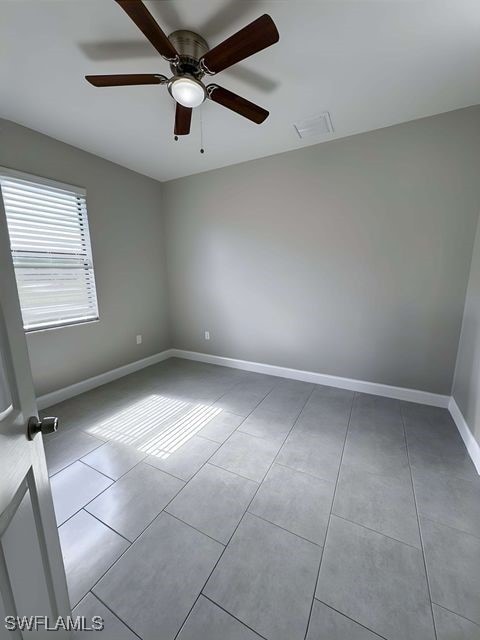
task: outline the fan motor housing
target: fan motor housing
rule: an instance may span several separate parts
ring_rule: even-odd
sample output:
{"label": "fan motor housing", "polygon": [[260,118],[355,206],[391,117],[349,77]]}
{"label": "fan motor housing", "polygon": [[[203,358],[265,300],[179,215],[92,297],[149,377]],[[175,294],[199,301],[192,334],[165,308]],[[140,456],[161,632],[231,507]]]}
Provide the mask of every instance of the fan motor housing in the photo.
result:
{"label": "fan motor housing", "polygon": [[204,75],[204,71],[201,69],[199,61],[208,51],[209,47],[206,41],[197,33],[187,30],[177,30],[170,34],[168,37],[178,53],[179,57],[179,61],[170,65],[171,70],[175,75],[189,74],[198,79]]}

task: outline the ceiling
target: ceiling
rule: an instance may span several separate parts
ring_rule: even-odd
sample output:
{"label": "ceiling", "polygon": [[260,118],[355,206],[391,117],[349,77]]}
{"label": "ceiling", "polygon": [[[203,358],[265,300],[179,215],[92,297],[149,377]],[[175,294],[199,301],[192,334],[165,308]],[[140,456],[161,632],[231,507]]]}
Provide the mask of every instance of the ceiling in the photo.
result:
{"label": "ceiling", "polygon": [[[480,2],[476,0],[406,0],[346,1],[168,0],[144,2],[167,34],[181,27],[200,32],[212,47],[263,13],[271,14],[280,32],[280,43],[215,76],[215,81],[270,110],[271,116],[260,127],[210,101],[194,112],[191,135],[174,142],[173,135],[174,103],[164,86],[93,88],[84,79],[85,74],[170,72],[168,66],[114,0],[1,0],[0,47],[0,115],[162,181],[281,152],[442,112],[480,103]],[[328,109],[335,129],[334,136],[299,139],[292,123]],[[200,115],[203,122],[204,154],[200,154]]]}

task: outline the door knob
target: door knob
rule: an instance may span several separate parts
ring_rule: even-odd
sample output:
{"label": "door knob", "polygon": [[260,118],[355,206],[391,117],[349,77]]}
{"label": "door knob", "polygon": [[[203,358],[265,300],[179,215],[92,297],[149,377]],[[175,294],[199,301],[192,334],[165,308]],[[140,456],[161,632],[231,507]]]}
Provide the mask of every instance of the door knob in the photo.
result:
{"label": "door knob", "polygon": [[29,417],[27,428],[27,436],[29,440],[33,440],[36,434],[40,432],[44,435],[48,435],[49,434],[57,431],[59,422],[58,417],[46,417],[40,420],[35,416]]}

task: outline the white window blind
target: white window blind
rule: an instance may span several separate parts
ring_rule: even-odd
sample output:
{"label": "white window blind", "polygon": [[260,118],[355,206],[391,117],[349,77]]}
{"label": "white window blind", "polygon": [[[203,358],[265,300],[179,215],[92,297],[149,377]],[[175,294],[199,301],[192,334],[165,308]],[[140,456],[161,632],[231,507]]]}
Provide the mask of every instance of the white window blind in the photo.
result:
{"label": "white window blind", "polygon": [[61,326],[98,319],[98,311],[92,258],[87,216],[86,195],[84,190],[0,168],[0,183],[7,220],[12,254],[25,331],[30,331]]}

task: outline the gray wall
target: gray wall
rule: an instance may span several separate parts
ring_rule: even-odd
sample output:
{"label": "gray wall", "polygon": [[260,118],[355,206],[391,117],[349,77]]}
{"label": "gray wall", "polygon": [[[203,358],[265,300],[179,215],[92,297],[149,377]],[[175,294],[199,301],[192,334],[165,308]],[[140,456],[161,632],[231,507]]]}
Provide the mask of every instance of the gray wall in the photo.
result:
{"label": "gray wall", "polygon": [[[165,274],[164,237],[161,194],[162,186],[157,182],[90,154],[33,131],[4,120],[0,120],[0,165],[84,187],[87,191],[87,203],[100,315],[99,322],[28,334],[28,342],[36,391],[40,395],[160,351],[169,346]],[[136,334],[143,334],[143,345],[136,346]]]}
{"label": "gray wall", "polygon": [[[28,341],[37,393],[42,394],[173,346],[221,355],[450,394],[480,200],[480,107],[475,107],[161,184],[28,129],[0,119],[0,165],[86,187],[101,322],[29,334]],[[473,273],[480,273],[480,249],[477,245],[472,271],[455,386],[456,399],[470,424],[478,424],[476,401],[480,364],[472,346],[478,342],[480,276],[476,282]],[[170,337],[168,327],[164,245],[167,249]],[[143,345],[135,345],[135,334],[143,333]],[[211,332],[211,342],[202,339],[205,328]]]}
{"label": "gray wall", "polygon": [[[445,114],[185,178],[164,184],[170,319],[174,347],[448,394],[451,388],[476,225],[480,204],[480,107]],[[205,328],[211,331],[211,342],[203,340]]]}
{"label": "gray wall", "polygon": [[461,335],[453,389],[453,395],[468,425],[476,440],[480,445],[480,223],[477,231],[468,287]]}

